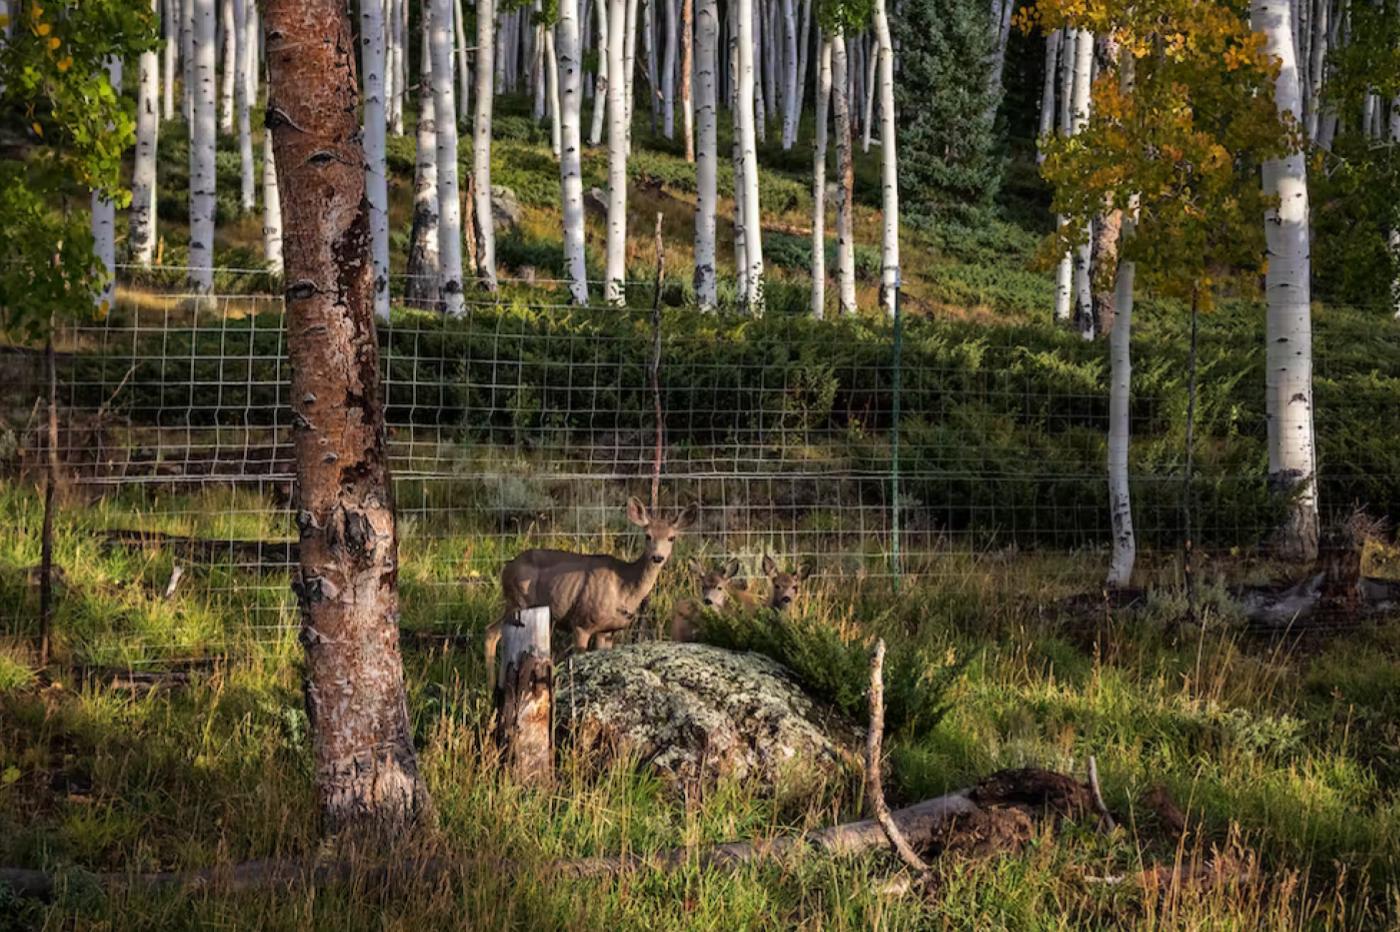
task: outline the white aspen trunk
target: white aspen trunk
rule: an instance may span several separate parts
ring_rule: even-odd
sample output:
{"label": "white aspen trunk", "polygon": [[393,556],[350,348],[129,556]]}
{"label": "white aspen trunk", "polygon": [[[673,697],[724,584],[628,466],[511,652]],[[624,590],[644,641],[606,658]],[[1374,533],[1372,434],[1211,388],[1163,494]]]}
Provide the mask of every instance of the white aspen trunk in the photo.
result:
{"label": "white aspen trunk", "polygon": [[836,211],[837,258],[839,309],[842,316],[853,315],[857,309],[856,300],[853,223],[854,207],[853,136],[851,112],[850,73],[847,51],[847,42],[842,32],[837,32],[832,38],[833,119],[837,152],[838,192]]}
{"label": "white aspen trunk", "polygon": [[694,285],[698,305],[702,311],[713,311],[717,305],[716,246],[718,157],[717,119],[717,78],[718,0],[698,0],[696,11],[696,85],[695,89],[697,198]]}
{"label": "white aspen trunk", "polygon": [[217,119],[216,83],[215,0],[193,0],[194,19],[191,40],[193,117],[190,128],[190,201],[189,276],[191,288],[200,294],[212,290],[214,247],[216,192],[216,171],[215,158]]}
{"label": "white aspen trunk", "polygon": [[881,303],[892,318],[895,312],[896,293],[901,281],[899,235],[898,171],[896,147],[896,117],[894,103],[894,52],[889,29],[885,0],[875,0],[874,17],[878,46],[880,100],[883,227],[882,256]]}
{"label": "white aspen trunk", "polygon": [[180,22],[182,107],[183,119],[192,130],[195,76],[194,45],[195,7],[197,0],[173,0],[179,7]]}
{"label": "white aspen trunk", "polygon": [[1043,164],[1045,159],[1043,148],[1038,142],[1048,137],[1055,129],[1057,68],[1060,49],[1063,40],[1064,30],[1059,28],[1046,36],[1046,51],[1039,124],[1037,152],[1037,165]]}
{"label": "white aspen trunk", "polygon": [[[1062,136],[1071,135],[1073,124],[1073,99],[1079,30],[1066,27],[1063,31],[1060,55],[1060,83],[1059,106],[1057,115],[1059,131]],[[1072,319],[1074,298],[1072,253],[1066,252],[1057,264],[1054,320],[1058,323],[1067,323]],[[1062,215],[1057,217],[1057,227],[1062,228],[1066,221]]]}
{"label": "white aspen trunk", "polygon": [[[494,44],[494,0],[477,0],[476,96],[473,131],[474,210],[476,225],[478,273],[486,290],[494,293],[497,289],[492,201],[491,168],[491,131],[494,97],[492,84]],[[439,109],[438,118],[438,132],[441,139],[444,117]],[[440,160],[439,167],[439,184],[441,189],[444,176]]]}
{"label": "white aspen trunk", "polygon": [[418,117],[416,128],[416,147],[413,218],[408,261],[407,298],[426,306],[437,306],[440,300],[439,214],[437,176],[436,122],[431,43],[431,5],[425,5],[422,18]]}
{"label": "white aspen trunk", "polygon": [[992,0],[991,6],[993,37],[993,50],[988,79],[988,89],[989,101],[983,118],[989,123],[995,120],[1001,101],[1006,52],[1015,4],[1014,0]]}
{"label": "white aspen trunk", "polygon": [[784,150],[790,150],[796,140],[798,117],[798,33],[795,0],[782,0],[783,32],[784,45],[783,50],[783,122],[781,144]]}
{"label": "white aspen trunk", "polygon": [[[625,116],[625,155],[630,156],[632,149],[632,121],[635,102],[635,76],[636,40],[638,32],[639,0],[625,0],[624,16],[621,21],[624,34],[624,50],[623,73]],[[616,17],[610,16],[610,25],[615,33],[618,21]],[[610,75],[614,72],[610,66]]]}
{"label": "white aspen trunk", "polygon": [[868,50],[865,54],[865,99],[863,117],[863,134],[862,151],[868,153],[872,140],[875,118],[876,94],[878,82],[877,72],[879,67],[880,51],[878,47]]}
{"label": "white aspen trunk", "polygon": [[812,290],[812,316],[819,320],[824,317],[826,272],[825,267],[825,203],[828,107],[832,86],[832,44],[818,34],[819,52],[815,108],[813,175]]}
{"label": "white aspen trunk", "polygon": [[221,0],[219,34],[222,40],[222,82],[220,90],[219,131],[221,135],[232,135],[234,131],[234,97],[237,72],[236,59],[238,40],[237,18],[235,4],[235,0]]}
{"label": "white aspen trunk", "polygon": [[252,6],[252,0],[234,0],[236,32],[234,75],[235,87],[235,110],[240,158],[240,209],[244,212],[254,211],[256,204],[255,170],[251,130],[250,104],[246,73],[249,66],[249,50],[246,31],[247,7]]}
{"label": "white aspen trunk", "polygon": [[755,316],[761,316],[764,309],[764,269],[759,198],[757,146],[754,109],[755,81],[753,0],[738,0],[739,65],[738,106],[741,154],[743,171],[745,252],[747,260],[747,301],[749,312]]}
{"label": "white aspen trunk", "polygon": [[246,0],[242,34],[246,45],[247,53],[244,59],[243,81],[245,94],[250,108],[256,108],[259,89],[261,23],[257,3],[253,0]]}
{"label": "white aspen trunk", "polygon": [[[138,96],[136,111],[136,148],[133,171],[132,196],[128,235],[133,262],[144,267],[151,265],[156,241],[157,211],[157,181],[156,174],[158,135],[161,116],[158,84],[161,62],[155,49],[140,55]],[[152,0],[152,9],[158,11],[160,0]]]}
{"label": "white aspen trunk", "polygon": [[384,322],[389,321],[390,307],[388,281],[389,270],[385,90],[386,48],[383,0],[359,0],[360,16],[361,71],[363,84],[363,122],[365,169],[365,196],[369,209],[374,296],[373,305],[375,319]]}
{"label": "white aspen trunk", "polygon": [[[1093,340],[1095,333],[1090,272],[1092,256],[1092,224],[1086,224],[1073,251],[1074,317],[1081,337],[1086,340]],[[1080,30],[1075,47],[1074,81],[1072,99],[1072,116],[1071,136],[1084,131],[1089,119],[1090,93],[1092,83],[1094,42],[1092,34],[1086,30]]]}
{"label": "white aspen trunk", "polygon": [[[438,250],[441,275],[439,290],[444,314],[455,317],[465,314],[462,266],[462,231],[458,173],[458,137],[453,75],[452,32],[452,0],[431,0],[430,26],[431,76],[433,90],[438,201]],[[490,51],[478,49],[478,83],[484,77],[488,86],[486,97],[490,101]]]}
{"label": "white aspen trunk", "polygon": [[733,95],[731,101],[731,146],[734,210],[733,224],[736,277],[736,298],[739,308],[747,307],[749,265],[746,247],[745,226],[747,215],[745,204],[744,164],[739,99],[739,75],[740,69],[738,4],[729,4],[729,44],[728,67]]}
{"label": "white aspen trunk", "polygon": [[[748,7],[751,11],[750,19],[752,26],[753,41],[750,48],[750,54],[756,68],[768,57],[763,53],[764,45],[763,41],[766,31],[763,27],[764,0],[750,0]],[[764,93],[764,84],[759,73],[755,70],[754,76],[752,99],[756,125],[756,144],[763,144],[766,140],[767,102],[773,95]]]}
{"label": "white aspen trunk", "polygon": [[465,123],[465,115],[471,107],[471,97],[474,75],[469,66],[468,55],[469,40],[464,28],[463,0],[453,0],[452,8],[454,28],[453,46],[456,58],[457,96],[459,98],[456,102],[457,112],[454,124],[459,126]]}
{"label": "white aspen trunk", "polygon": [[[1319,0],[1316,6],[1312,24],[1312,35],[1307,79],[1308,97],[1305,110],[1304,131],[1309,140],[1316,141],[1318,137],[1319,121],[1321,106],[1323,81],[1328,43],[1328,24],[1330,0]],[[1374,95],[1368,95],[1368,99]]]}
{"label": "white aspen trunk", "polygon": [[[551,143],[552,151],[556,158],[562,159],[563,133],[559,78],[559,61],[556,48],[557,23],[555,27],[547,27],[544,36],[544,46],[543,61],[546,80],[546,93],[551,125]],[[577,18],[575,17],[574,26],[577,32]],[[580,96],[576,91],[575,100]],[[577,0],[568,0],[576,4]]]}
{"label": "white aspen trunk", "polygon": [[607,110],[607,90],[609,82],[608,64],[609,50],[609,33],[608,12],[609,0],[594,0],[593,7],[595,12],[598,56],[598,67],[591,126],[589,133],[589,146],[599,146],[602,141],[605,117]]}
{"label": "white aspen trunk", "polygon": [[[1267,250],[1266,389],[1270,484],[1275,490],[1292,495],[1288,517],[1278,534],[1278,552],[1285,559],[1308,563],[1317,557],[1318,503],[1313,425],[1312,348],[1310,306],[1309,201],[1304,153],[1297,151],[1263,163],[1263,193],[1278,197],[1278,206],[1265,212]],[[1275,85],[1275,102],[1280,114],[1299,111],[1301,103],[1294,48],[1290,40],[1290,9],[1286,0],[1252,0],[1251,26],[1265,36],[1265,51],[1281,61]]]}
{"label": "white aspen trunk", "polygon": [[676,0],[660,0],[663,4],[665,13],[664,52],[661,70],[661,86],[663,135],[668,139],[674,139],[675,123],[676,71],[679,48],[679,12]]}
{"label": "white aspen trunk", "polygon": [[282,226],[280,199],[275,162],[272,135],[271,131],[265,131],[263,145],[263,240],[266,265],[271,272],[280,275],[283,271]]}
{"label": "white aspen trunk", "polygon": [[[542,39],[542,32],[545,28],[543,23],[538,21],[541,14],[540,0],[535,0],[532,8],[532,18],[535,22],[532,28],[535,39],[532,50],[530,87],[533,97],[533,115],[536,120],[542,122],[548,115],[548,103],[546,82],[542,80],[544,68],[544,43]],[[554,154],[557,158],[557,148]]]}
{"label": "white aspen trunk", "polygon": [[[91,230],[94,243],[94,253],[103,266],[106,276],[104,288],[97,298],[97,305],[104,311],[110,307],[114,298],[115,286],[115,204],[103,194],[93,190],[91,197]],[[122,60],[109,56],[106,64],[109,81],[117,96],[121,97],[122,75]]]}
{"label": "white aspen trunk", "polygon": [[694,38],[694,0],[680,0],[680,39],[681,43],[679,68],[680,86],[680,107],[682,115],[685,158],[692,164],[695,160],[694,95],[695,67],[693,42]]}
{"label": "white aspen trunk", "polygon": [[[607,91],[608,123],[608,194],[605,269],[605,302],[620,307],[625,304],[627,179],[626,172],[628,134],[627,127],[628,104],[625,96],[628,83],[625,79],[627,30],[612,29],[609,35],[608,58],[608,74],[624,80],[609,80]],[[627,0],[609,0],[609,23],[626,23]]]}
{"label": "white aspen trunk", "polygon": [[[589,300],[585,254],[585,218],[581,170],[581,98],[582,70],[579,13],[579,0],[559,0],[558,20],[555,29],[558,48],[557,79],[551,82],[556,88],[555,110],[559,114],[560,136],[560,161],[565,273],[570,281],[571,300],[577,305],[586,306]],[[558,88],[562,88],[562,105],[558,99]],[[552,71],[556,66],[552,59],[547,63]]]}
{"label": "white aspen trunk", "polygon": [[[1135,563],[1136,547],[1132,516],[1129,479],[1131,358],[1130,345],[1134,301],[1135,263],[1128,259],[1120,259],[1115,280],[1115,321],[1109,337],[1110,361],[1109,426],[1107,444],[1107,470],[1112,542],[1112,555],[1105,585],[1110,588],[1123,588],[1129,584]],[[1134,225],[1132,206],[1124,215],[1121,232],[1121,244],[1126,244]],[[1124,247],[1120,244],[1119,255],[1123,255]]]}
{"label": "white aspen trunk", "polygon": [[384,86],[386,125],[391,124],[393,119],[394,103],[397,96],[398,73],[397,66],[397,9],[395,0],[380,0],[384,22],[385,48]]}
{"label": "white aspen trunk", "polygon": [[175,107],[174,92],[177,58],[180,47],[180,7],[179,0],[164,0],[161,15],[165,45],[162,51],[163,65],[162,98],[162,114],[165,121],[173,120],[175,116]]}

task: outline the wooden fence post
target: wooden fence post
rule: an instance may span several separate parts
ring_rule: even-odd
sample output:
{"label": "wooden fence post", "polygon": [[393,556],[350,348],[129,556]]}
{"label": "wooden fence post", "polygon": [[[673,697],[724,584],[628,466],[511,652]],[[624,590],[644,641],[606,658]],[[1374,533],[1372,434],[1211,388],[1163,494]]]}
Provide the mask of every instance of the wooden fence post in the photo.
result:
{"label": "wooden fence post", "polygon": [[551,782],[553,774],[552,709],[553,701],[553,669],[550,648],[550,611],[546,606],[520,610],[518,620],[506,622],[501,629],[499,680],[495,685],[496,741],[502,751],[506,768],[513,778],[522,783],[541,785]]}

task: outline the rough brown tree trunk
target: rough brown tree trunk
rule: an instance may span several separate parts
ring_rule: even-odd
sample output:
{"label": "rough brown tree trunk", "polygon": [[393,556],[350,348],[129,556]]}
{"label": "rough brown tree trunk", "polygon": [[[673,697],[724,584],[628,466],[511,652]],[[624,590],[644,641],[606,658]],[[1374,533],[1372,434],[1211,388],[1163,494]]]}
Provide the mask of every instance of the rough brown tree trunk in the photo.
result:
{"label": "rough brown tree trunk", "polygon": [[300,536],[297,593],[302,615],[301,639],[306,653],[305,697],[312,735],[316,792],[325,828],[331,832],[399,827],[427,810],[429,801],[412,742],[398,639],[397,540],[388,466],[373,306],[370,220],[360,135],[354,43],[345,5],[335,0],[266,0],[264,17],[269,78],[267,126],[272,130],[285,228],[286,319],[292,378],[293,433],[297,485],[296,516]]}

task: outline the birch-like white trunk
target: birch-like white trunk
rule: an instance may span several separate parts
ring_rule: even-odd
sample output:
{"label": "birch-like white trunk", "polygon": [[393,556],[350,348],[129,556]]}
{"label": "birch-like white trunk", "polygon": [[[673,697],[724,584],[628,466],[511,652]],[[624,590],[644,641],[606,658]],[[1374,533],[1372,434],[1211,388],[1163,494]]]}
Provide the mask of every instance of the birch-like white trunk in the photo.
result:
{"label": "birch-like white trunk", "polygon": [[[556,47],[557,23],[555,27],[544,27],[542,61],[545,76],[546,100],[551,129],[551,149],[556,158],[562,158],[562,140],[563,132],[559,81],[560,73],[558,53]],[[577,20],[575,16],[574,25],[577,33]],[[576,4],[578,0],[571,0]]]}
{"label": "birch-like white trunk", "polygon": [[421,29],[421,46],[414,190],[414,208],[407,269],[407,298],[429,308],[437,306],[440,300],[439,214],[437,177],[436,118],[432,75],[431,28],[431,6],[424,8]]}
{"label": "birch-like white trunk", "polygon": [[1316,5],[1313,15],[1311,44],[1307,83],[1308,97],[1306,103],[1304,121],[1304,131],[1308,139],[1316,142],[1318,135],[1326,59],[1328,48],[1328,29],[1330,0],[1321,0]]}
{"label": "birch-like white trunk", "polygon": [[825,264],[825,204],[828,108],[832,86],[832,47],[830,41],[818,34],[819,48],[815,110],[815,129],[813,149],[813,194],[812,271],[812,292],[811,307],[813,318],[820,319],[824,318],[826,273]]}
{"label": "birch-like white trunk", "polygon": [[234,97],[237,74],[236,61],[239,32],[236,25],[237,19],[235,0],[221,0],[219,34],[222,39],[222,81],[220,89],[219,132],[224,135],[232,135],[235,127]]}
{"label": "birch-like white trunk", "polygon": [[[626,168],[628,137],[627,128],[628,104],[626,96],[627,80],[609,80],[607,90],[608,126],[608,191],[605,266],[605,301],[618,307],[625,304],[627,178]],[[612,29],[609,34],[608,55],[608,75],[623,77],[626,73],[626,30]],[[608,0],[610,24],[626,23],[627,0]]]}
{"label": "birch-like white trunk", "polygon": [[661,67],[661,92],[663,116],[663,134],[668,139],[673,139],[675,131],[676,65],[679,49],[679,12],[676,0],[659,0],[663,6],[665,15],[664,30],[664,51]]}
{"label": "birch-like white trunk", "polygon": [[609,0],[593,0],[592,4],[595,15],[598,59],[597,74],[591,123],[589,134],[589,146],[598,146],[602,143],[607,107],[609,30],[608,13]]}
{"label": "birch-like white trunk", "polygon": [[162,87],[162,114],[165,121],[173,120],[175,116],[175,103],[174,92],[177,62],[180,45],[180,0],[163,0],[161,13],[163,36],[165,43],[162,53],[163,76]]}
{"label": "birch-like white trunk", "polygon": [[456,58],[457,96],[456,105],[458,111],[453,123],[460,126],[465,124],[465,115],[471,107],[471,96],[473,85],[473,72],[469,66],[468,51],[471,41],[465,32],[464,21],[463,0],[453,0],[452,7],[454,30],[453,46]]}
{"label": "birch-like white trunk", "polygon": [[[444,314],[455,317],[465,314],[462,265],[462,233],[458,170],[458,135],[453,76],[452,15],[452,0],[431,0],[430,26],[431,78],[433,88],[438,201],[438,248],[441,277],[439,289]],[[489,98],[489,52],[485,52],[488,66],[485,71]],[[482,67],[480,50],[478,51],[478,70]]]}
{"label": "birch-like white trunk", "polygon": [[244,213],[253,211],[256,205],[256,193],[255,170],[251,128],[249,89],[247,78],[250,56],[247,29],[248,7],[253,6],[252,0],[234,0],[234,4],[237,39],[235,43],[234,80],[235,113],[240,160],[240,208]]}
{"label": "birch-like white trunk", "polygon": [[[491,132],[494,98],[492,85],[495,23],[494,0],[477,0],[476,94],[473,131],[474,210],[476,221],[477,257],[478,271],[483,287],[490,292],[497,291],[491,176]],[[438,130],[440,139],[443,131],[443,114],[438,110]],[[443,183],[442,165],[439,161],[439,186]]]}
{"label": "birch-like white trunk", "polygon": [[189,279],[192,290],[203,294],[212,290],[216,195],[216,167],[215,163],[217,115],[215,0],[193,0],[193,25],[191,37],[191,57],[193,77],[192,98],[193,113],[190,129],[190,198]]}
{"label": "birch-like white trunk", "polygon": [[894,51],[887,17],[885,0],[875,0],[874,18],[878,49],[880,103],[883,228],[882,253],[881,302],[890,316],[894,316],[900,280],[898,173],[896,146],[896,117],[894,103]]}
{"label": "birch-like white trunk", "polygon": [[695,67],[693,41],[694,37],[694,0],[680,0],[680,39],[681,43],[679,67],[680,89],[679,94],[682,117],[684,149],[686,160],[691,163],[695,162],[694,91]]}
{"label": "birch-like white trunk", "polygon": [[831,39],[832,63],[833,126],[836,142],[838,182],[838,191],[836,208],[837,266],[839,309],[842,316],[856,314],[856,299],[853,220],[854,205],[853,137],[850,74],[846,40],[843,33],[839,31]]}
{"label": "birch-like white trunk", "polygon": [[785,151],[790,149],[796,140],[798,119],[798,33],[795,0],[781,0],[783,24],[783,121],[781,144]]}
{"label": "birch-like white trunk", "polygon": [[263,145],[263,169],[262,173],[263,195],[263,240],[265,261],[268,269],[275,274],[283,273],[282,219],[272,135],[271,131],[265,131]]}
{"label": "birch-like white trunk", "polygon": [[656,26],[655,5],[658,0],[642,0],[642,32],[643,48],[646,71],[647,91],[651,121],[651,130],[653,134],[657,133],[661,114],[661,97],[659,91],[658,63],[656,45]]}
{"label": "birch-like white trunk", "polygon": [[[558,47],[557,88],[562,91],[556,107],[560,115],[560,161],[565,273],[570,281],[571,298],[576,305],[587,305],[589,300],[585,254],[585,217],[581,170],[581,101],[582,71],[579,12],[579,0],[559,0],[558,20],[555,29]],[[552,70],[556,64],[551,60],[546,65]]]}
{"label": "birch-like white trunk", "polygon": [[[103,266],[106,276],[103,290],[97,297],[97,305],[103,309],[109,308],[114,298],[115,280],[115,205],[109,198],[97,191],[91,193],[91,230],[94,243],[94,253]],[[110,84],[120,98],[122,81],[122,60],[109,56],[106,65]]]}
{"label": "birch-like white trunk", "polygon": [[[1060,55],[1059,97],[1057,123],[1060,135],[1067,136],[1072,132],[1073,120],[1073,104],[1075,67],[1079,30],[1066,27],[1063,31]],[[1058,323],[1068,324],[1072,320],[1074,299],[1072,252],[1066,252],[1057,263],[1054,320]],[[1066,222],[1064,215],[1056,215],[1057,228],[1063,228]]]}
{"label": "birch-like white trunk", "polygon": [[734,209],[733,224],[734,257],[736,272],[736,299],[739,307],[746,307],[748,300],[748,285],[749,265],[746,247],[745,226],[747,215],[745,203],[744,165],[739,100],[739,80],[740,64],[737,4],[730,4],[729,8],[728,53],[728,68],[730,85],[732,89],[731,110],[731,147]]}
{"label": "birch-like white trunk", "polygon": [[880,52],[877,38],[876,46],[867,50],[865,54],[865,99],[863,117],[863,136],[862,151],[868,153],[872,141],[875,118],[876,96],[879,80],[878,75]]}
{"label": "birch-like white trunk", "polygon": [[1055,127],[1057,72],[1058,60],[1065,30],[1061,28],[1049,33],[1045,40],[1046,47],[1044,73],[1040,111],[1037,152],[1037,165],[1043,164],[1045,159],[1043,145],[1038,144],[1053,132]]}
{"label": "birch-like white trunk", "polygon": [[[1107,470],[1112,542],[1112,555],[1105,585],[1110,588],[1123,588],[1129,584],[1135,563],[1136,547],[1132,516],[1129,479],[1131,362],[1130,343],[1134,304],[1135,262],[1125,258],[1119,260],[1115,284],[1115,322],[1109,337],[1110,363],[1109,426],[1107,444]],[[1124,215],[1120,241],[1125,245],[1134,227],[1132,208]],[[1120,244],[1119,255],[1124,255]]]}
{"label": "birch-like white trunk", "polygon": [[195,74],[194,53],[194,33],[196,13],[195,8],[197,0],[172,0],[179,6],[181,53],[180,51],[182,99],[181,104],[183,116],[187,126],[193,123]]}
{"label": "birch-like white trunk", "polygon": [[388,280],[389,268],[385,91],[386,49],[384,7],[383,0],[359,0],[360,18],[361,71],[363,86],[363,126],[365,165],[365,196],[369,209],[374,296],[374,313],[377,320],[388,321],[390,312]]}
{"label": "birch-like white trunk", "polygon": [[764,0],[750,0],[746,8],[750,10],[754,41],[751,48],[751,54],[755,63],[753,102],[756,124],[756,142],[762,145],[766,140],[767,105],[774,95],[770,92],[766,95],[762,76],[757,69],[760,63],[769,59],[763,50],[766,31],[763,26]]}
{"label": "birch-like white trunk", "polygon": [[[156,240],[157,218],[157,179],[156,175],[158,134],[161,116],[159,94],[160,66],[159,54],[153,49],[140,55],[138,94],[136,112],[136,146],[132,182],[132,200],[129,218],[128,237],[133,262],[141,266],[149,266],[152,262]],[[160,0],[152,0],[152,9],[158,12]]]}
{"label": "birch-like white trunk", "polygon": [[739,43],[738,115],[743,176],[745,249],[747,264],[748,311],[755,316],[761,316],[764,309],[764,267],[761,229],[762,221],[759,202],[757,143],[755,127],[755,54],[753,0],[737,0]]}
{"label": "birch-like white trunk", "polygon": [[[1393,145],[1400,144],[1400,95],[1392,100],[1389,117],[1389,137]],[[1388,242],[1393,264],[1400,269],[1400,218],[1392,217],[1392,227],[1389,233]],[[1400,321],[1400,274],[1397,274],[1392,283],[1392,293],[1391,297],[1394,309],[1394,317]]]}
{"label": "birch-like white trunk", "polygon": [[[1080,232],[1073,254],[1074,319],[1082,339],[1093,340],[1095,333],[1091,279],[1092,245],[1092,231],[1089,223]],[[1071,136],[1083,132],[1088,123],[1093,69],[1094,40],[1092,34],[1086,30],[1080,30],[1075,49],[1074,80],[1072,98],[1072,116]]]}
{"label": "birch-like white trunk", "polygon": [[[801,29],[799,42],[798,73],[796,85],[796,102],[795,106],[797,126],[794,133],[800,128],[800,121],[804,103],[809,54],[812,36],[812,0],[802,0],[801,13]],[[822,38],[820,33],[817,38],[818,53]]]}
{"label": "birch-like white trunk", "polygon": [[694,284],[697,302],[702,311],[713,311],[717,305],[716,244],[718,161],[717,112],[717,54],[719,15],[717,0],[696,0],[696,67],[695,97],[697,197]]}
{"label": "birch-like white trunk", "polygon": [[[1316,559],[1318,538],[1318,502],[1313,421],[1312,350],[1310,303],[1309,203],[1304,153],[1297,151],[1263,163],[1263,193],[1278,199],[1278,206],[1265,212],[1265,226],[1267,247],[1266,406],[1270,485],[1277,491],[1291,496],[1289,513],[1278,535],[1278,551],[1283,558],[1304,563]],[[1291,40],[1291,11],[1287,0],[1252,0],[1250,25],[1265,37],[1265,51],[1279,60],[1281,66],[1275,81],[1275,99],[1279,114],[1300,112],[1301,100],[1294,46]]]}

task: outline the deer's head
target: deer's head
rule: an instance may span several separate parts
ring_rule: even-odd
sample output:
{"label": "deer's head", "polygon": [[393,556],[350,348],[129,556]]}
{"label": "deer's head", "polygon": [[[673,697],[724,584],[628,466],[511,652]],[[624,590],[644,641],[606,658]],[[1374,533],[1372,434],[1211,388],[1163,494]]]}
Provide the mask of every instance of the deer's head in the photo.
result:
{"label": "deer's head", "polygon": [[689,566],[700,580],[701,600],[705,608],[716,610],[722,609],[728,600],[731,589],[744,588],[745,584],[736,578],[740,570],[739,560],[732,560],[713,570],[708,570],[697,560],[692,559]]}
{"label": "deer's head", "polygon": [[800,593],[802,583],[806,581],[811,571],[808,565],[800,565],[796,572],[783,571],[771,556],[765,555],[762,564],[763,571],[770,581],[771,589],[769,607],[779,612],[787,611]]}
{"label": "deer's head", "polygon": [[676,537],[682,532],[693,525],[698,515],[698,506],[694,503],[687,506],[675,519],[669,520],[657,515],[650,514],[645,504],[638,498],[634,496],[628,500],[627,515],[630,522],[644,530],[646,537],[645,557],[651,564],[663,565],[671,555]]}

